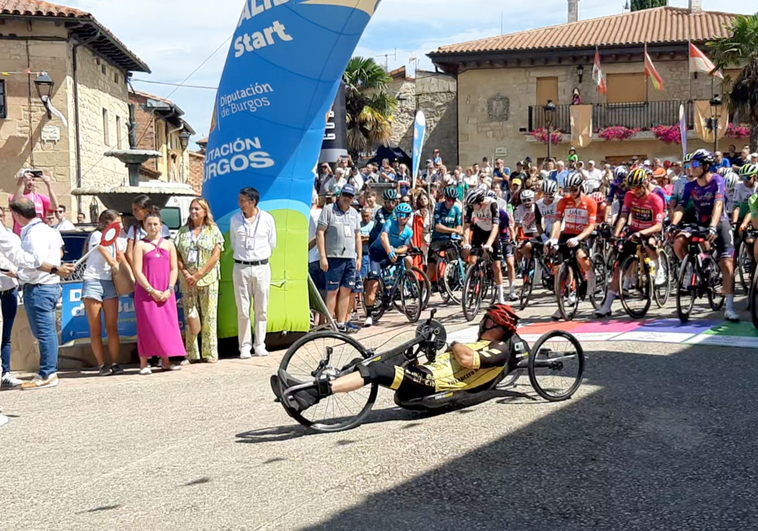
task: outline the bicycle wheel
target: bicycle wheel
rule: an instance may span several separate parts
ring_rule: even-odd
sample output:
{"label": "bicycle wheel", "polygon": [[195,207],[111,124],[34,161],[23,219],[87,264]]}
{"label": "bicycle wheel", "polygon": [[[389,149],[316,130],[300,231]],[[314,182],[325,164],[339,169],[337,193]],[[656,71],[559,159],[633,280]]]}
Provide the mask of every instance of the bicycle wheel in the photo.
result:
{"label": "bicycle wheel", "polygon": [[447,304],[451,299],[446,287],[444,278],[449,265],[446,257],[440,256],[437,261],[436,272],[437,278],[436,282],[437,290],[439,293],[443,303]]}
{"label": "bicycle wheel", "polygon": [[[387,306],[385,303],[386,287],[382,278],[370,279],[378,281],[378,288],[375,300],[372,317],[375,321],[380,319],[385,313]],[[366,297],[365,290],[362,299],[362,305],[365,316],[368,317],[368,312],[366,304]]]}
{"label": "bicycle wheel", "polygon": [[758,285],[757,287],[758,280],[758,270],[754,268],[752,277],[751,288],[749,298],[752,321],[755,328],[758,329]]}
{"label": "bicycle wheel", "polygon": [[444,286],[451,300],[456,304],[461,304],[463,296],[463,289],[465,278],[465,262],[459,257],[454,260],[448,261],[444,272],[443,280]]}
{"label": "bicycle wheel", "polygon": [[750,292],[750,273],[752,270],[752,264],[749,247],[744,241],[740,247],[740,251],[737,258],[737,262],[735,266],[739,277],[739,282],[746,294]]}
{"label": "bicycle wheel", "polygon": [[426,273],[421,269],[415,266],[411,269],[415,274],[420,286],[422,299],[422,311],[428,307],[432,291],[432,284]]}
{"label": "bicycle wheel", "polygon": [[[290,378],[303,383],[313,381],[317,372],[324,373],[335,379],[352,361],[370,357],[368,352],[354,339],[343,334],[328,331],[306,335],[291,346],[281,361],[279,370],[286,372]],[[303,426],[322,432],[334,432],[346,430],[357,426],[370,411],[376,399],[378,388],[378,383],[352,392],[331,395],[310,408],[299,413],[285,408],[288,414]]]}
{"label": "bicycle wheel", "polygon": [[564,261],[555,277],[555,292],[559,310],[564,319],[568,321],[573,319],[577,311],[579,303],[577,289],[577,281],[573,269],[568,262]]}
{"label": "bicycle wheel", "polygon": [[589,294],[589,299],[595,310],[600,309],[605,298],[608,284],[607,275],[605,268],[605,262],[601,254],[597,253],[591,259],[595,276],[595,289],[593,293]]}
{"label": "bicycle wheel", "polygon": [[[654,284],[654,298],[658,307],[661,308],[665,306],[670,298],[671,288],[671,281],[672,271],[667,253],[660,251],[658,253],[659,258],[656,276],[653,280]],[[659,275],[662,275],[662,280],[666,280],[663,284],[659,284],[658,281]]]}
{"label": "bicycle wheel", "polygon": [[696,266],[691,256],[686,256],[682,262],[680,269],[677,290],[677,315],[681,323],[685,323],[689,320],[697,295],[697,288],[699,281]]}
{"label": "bicycle wheel", "polygon": [[535,266],[535,259],[524,260],[525,264],[523,268],[521,293],[520,294],[520,310],[523,311],[528,305],[533,289]]}
{"label": "bicycle wheel", "polygon": [[558,330],[554,330],[540,337],[530,352],[528,364],[528,374],[530,382],[535,391],[544,399],[553,402],[562,401],[571,397],[581,385],[585,362],[582,346],[572,334]]}
{"label": "bicycle wheel", "polygon": [[652,303],[651,284],[651,279],[649,273],[639,259],[638,255],[633,255],[625,258],[621,265],[621,281],[622,287],[619,291],[619,295],[622,305],[629,316],[636,319],[644,317],[648,311]]}
{"label": "bicycle wheel", "polygon": [[717,262],[713,261],[711,265],[708,281],[707,297],[710,306],[713,311],[718,311],[722,309],[725,301],[725,296],[723,293],[723,278],[721,270]]}
{"label": "bicycle wheel", "polygon": [[423,310],[423,306],[422,289],[418,280],[414,272],[410,271],[405,271],[399,282],[400,284],[397,289],[399,293],[402,314],[405,314],[408,320],[413,323],[418,321]]}
{"label": "bicycle wheel", "polygon": [[606,283],[607,285],[611,285],[613,280],[613,276],[615,269],[616,263],[618,259],[618,251],[615,245],[607,254],[605,261]]}
{"label": "bicycle wheel", "polygon": [[479,263],[470,266],[466,274],[464,284],[462,300],[462,307],[465,319],[470,322],[475,319],[479,312],[485,287],[484,273]]}

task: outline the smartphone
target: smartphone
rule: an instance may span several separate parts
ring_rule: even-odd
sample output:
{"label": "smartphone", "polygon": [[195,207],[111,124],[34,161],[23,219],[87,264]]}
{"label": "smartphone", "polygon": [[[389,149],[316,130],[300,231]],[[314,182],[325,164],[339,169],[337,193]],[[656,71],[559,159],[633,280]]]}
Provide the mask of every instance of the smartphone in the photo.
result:
{"label": "smartphone", "polygon": [[43,174],[43,171],[41,170],[30,170],[29,173],[31,173],[34,178],[42,178]]}

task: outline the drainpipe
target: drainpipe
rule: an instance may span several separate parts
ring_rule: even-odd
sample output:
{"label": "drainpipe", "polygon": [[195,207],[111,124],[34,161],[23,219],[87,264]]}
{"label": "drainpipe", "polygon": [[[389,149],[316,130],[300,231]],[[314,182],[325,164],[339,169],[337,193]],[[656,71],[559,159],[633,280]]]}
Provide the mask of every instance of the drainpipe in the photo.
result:
{"label": "drainpipe", "polygon": [[[80,117],[79,89],[78,68],[78,47],[85,46],[99,38],[101,35],[100,29],[92,38],[82,42],[74,44],[72,49],[73,71],[74,95],[74,119],[76,131],[76,188],[82,188],[82,167],[81,163],[82,157],[82,141]],[[77,198],[78,205],[77,212],[81,207],[81,197]]]}

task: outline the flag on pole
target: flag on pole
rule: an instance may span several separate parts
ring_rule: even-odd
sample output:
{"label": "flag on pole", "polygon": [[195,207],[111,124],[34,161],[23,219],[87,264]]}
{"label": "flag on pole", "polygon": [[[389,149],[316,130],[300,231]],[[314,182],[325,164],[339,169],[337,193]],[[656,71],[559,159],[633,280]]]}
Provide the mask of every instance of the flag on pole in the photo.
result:
{"label": "flag on pole", "polygon": [[654,65],[647,51],[647,45],[645,45],[645,75],[650,78],[652,82],[655,89],[659,91],[665,91],[663,80]]}
{"label": "flag on pole", "polygon": [[598,87],[599,93],[606,95],[607,93],[607,86],[605,78],[601,68],[599,50],[596,46],[596,51],[594,63],[593,68],[593,77]]}
{"label": "flag on pole", "polygon": [[679,123],[681,138],[681,142],[683,150],[683,156],[686,156],[688,152],[688,145],[687,130],[688,132],[687,124],[685,106],[682,104],[680,107],[680,119]]}
{"label": "flag on pole", "polygon": [[719,78],[723,80],[724,78],[723,74],[717,70],[714,64],[704,53],[691,43],[690,44],[690,55],[689,66],[690,72],[702,72]]}

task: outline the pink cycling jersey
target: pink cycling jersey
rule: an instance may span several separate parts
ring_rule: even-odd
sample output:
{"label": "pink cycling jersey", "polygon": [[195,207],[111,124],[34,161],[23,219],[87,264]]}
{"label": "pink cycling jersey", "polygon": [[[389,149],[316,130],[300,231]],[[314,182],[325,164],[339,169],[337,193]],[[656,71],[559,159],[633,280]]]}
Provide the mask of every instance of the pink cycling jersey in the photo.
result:
{"label": "pink cycling jersey", "polygon": [[664,218],[664,203],[660,196],[652,192],[646,196],[641,198],[636,196],[635,192],[630,192],[625,195],[623,208],[620,214],[628,216],[628,223],[630,228],[635,231],[647,229],[663,222]]}

